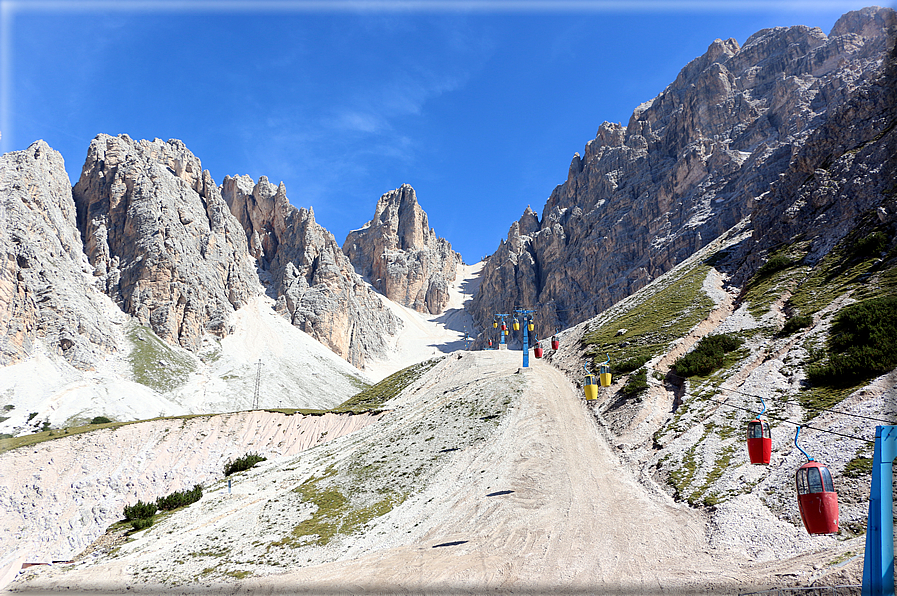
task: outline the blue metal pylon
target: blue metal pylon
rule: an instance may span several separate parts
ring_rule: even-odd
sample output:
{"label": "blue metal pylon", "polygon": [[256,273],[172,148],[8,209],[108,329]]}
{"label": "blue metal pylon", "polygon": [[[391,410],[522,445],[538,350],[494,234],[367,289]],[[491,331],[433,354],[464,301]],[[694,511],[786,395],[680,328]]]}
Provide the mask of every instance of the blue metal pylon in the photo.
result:
{"label": "blue metal pylon", "polygon": [[529,361],[529,350],[527,316],[534,314],[535,311],[531,310],[523,310],[519,309],[514,312],[522,316],[523,320],[523,365],[522,363],[523,368],[527,368]]}
{"label": "blue metal pylon", "polygon": [[895,592],[894,575],[893,498],[892,465],[897,453],[897,426],[876,426],[869,510],[866,538],[862,590],[862,596],[893,596]]}
{"label": "blue metal pylon", "polygon": [[[501,323],[507,328],[506,318],[512,316],[507,313],[497,313],[493,315],[493,316],[501,320]],[[500,338],[499,345],[503,345],[507,342],[505,340],[506,332],[499,327]]]}

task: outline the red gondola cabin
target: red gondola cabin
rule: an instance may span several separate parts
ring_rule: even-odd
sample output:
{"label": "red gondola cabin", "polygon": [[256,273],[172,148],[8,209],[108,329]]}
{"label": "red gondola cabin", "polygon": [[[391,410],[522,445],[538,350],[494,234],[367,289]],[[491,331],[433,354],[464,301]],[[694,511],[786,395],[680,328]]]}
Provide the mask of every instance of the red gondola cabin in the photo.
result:
{"label": "red gondola cabin", "polygon": [[551,346],[553,350],[557,350],[559,347],[559,342],[558,337],[554,336],[551,341]]}
{"label": "red gondola cabin", "polygon": [[747,446],[751,464],[769,464],[771,456],[771,437],[769,424],[764,420],[758,418],[748,423],[747,432]]}
{"label": "red gondola cabin", "polygon": [[797,470],[796,477],[799,509],[806,530],[811,534],[830,534],[837,533],[839,528],[837,494],[834,490],[832,478],[828,468],[814,459],[806,463]]}
{"label": "red gondola cabin", "polygon": [[534,354],[536,358],[542,358],[543,356],[543,349],[540,344],[539,346],[538,343],[534,349]]}

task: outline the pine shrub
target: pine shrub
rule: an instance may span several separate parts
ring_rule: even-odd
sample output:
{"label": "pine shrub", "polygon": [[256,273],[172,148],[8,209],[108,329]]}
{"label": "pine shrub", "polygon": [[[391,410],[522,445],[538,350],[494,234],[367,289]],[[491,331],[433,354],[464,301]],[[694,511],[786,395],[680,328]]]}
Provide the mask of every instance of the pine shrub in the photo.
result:
{"label": "pine shrub", "polygon": [[780,333],[781,336],[788,336],[800,329],[810,327],[814,321],[811,315],[798,315],[790,318],[786,321]]}
{"label": "pine shrub", "polygon": [[792,265],[793,261],[786,256],[781,254],[779,255],[775,255],[769,258],[765,264],[757,271],[757,277],[767,277],[779,271],[786,269]]}
{"label": "pine shrub", "polygon": [[156,502],[157,509],[168,511],[189,505],[201,499],[202,495],[202,486],[198,484],[188,491],[177,491],[166,496],[158,498]]}
{"label": "pine shrub", "polygon": [[632,397],[645,390],[648,388],[647,377],[647,370],[643,368],[629,376],[627,383],[622,389],[622,392],[628,396]]}
{"label": "pine shrub", "polygon": [[683,377],[696,376],[704,376],[723,366],[726,354],[739,348],[743,342],[740,338],[727,334],[720,334],[703,337],[698,343],[694,350],[677,359],[673,365],[676,374]]}
{"label": "pine shrub", "polygon": [[613,366],[614,372],[618,374],[626,374],[636,370],[643,366],[651,357],[647,355],[637,356],[618,363]]}
{"label": "pine shrub", "polygon": [[255,452],[251,452],[246,454],[242,457],[235,460],[228,460],[225,465],[224,472],[224,476],[226,477],[238,472],[245,471],[251,468],[256,464],[267,459]]}
{"label": "pine shrub", "polygon": [[807,367],[807,377],[813,384],[820,385],[848,386],[867,378],[889,372],[897,366],[897,295],[867,300],[843,308],[836,316],[829,333],[828,346],[828,359],[823,364]]}
{"label": "pine shrub", "polygon": [[147,518],[141,518],[135,519],[131,521],[131,525],[134,531],[142,530],[152,526],[154,522],[154,517],[149,517]]}
{"label": "pine shrub", "polygon": [[853,252],[854,256],[858,258],[865,258],[877,255],[883,252],[887,245],[887,236],[879,230],[865,237],[856,241]]}
{"label": "pine shrub", "polygon": [[103,424],[110,423],[113,421],[107,417],[103,416],[98,416],[93,418],[90,422],[90,424]]}
{"label": "pine shrub", "polygon": [[150,518],[157,512],[157,506],[153,503],[147,503],[139,500],[135,505],[126,506],[124,509],[124,513],[125,519],[130,521]]}

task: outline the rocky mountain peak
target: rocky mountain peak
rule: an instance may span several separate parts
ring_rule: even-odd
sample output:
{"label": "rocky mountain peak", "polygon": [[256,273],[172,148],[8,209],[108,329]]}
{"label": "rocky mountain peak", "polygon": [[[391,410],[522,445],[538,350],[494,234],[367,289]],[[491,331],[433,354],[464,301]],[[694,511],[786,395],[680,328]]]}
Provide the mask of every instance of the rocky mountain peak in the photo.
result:
{"label": "rocky mountain peak", "polygon": [[123,310],[154,330],[161,339],[197,351],[205,332],[226,336],[228,316],[261,290],[239,225],[229,211],[208,171],[202,170],[201,163],[180,140],[135,141],[126,135],[116,137],[100,134],[91,142],[79,181],[73,191],[84,248],[94,273],[107,293]]}
{"label": "rocky mountain peak", "polygon": [[381,196],[377,203],[374,216],[364,227],[368,228],[373,227],[381,234],[385,241],[391,244],[390,249],[409,250],[429,248],[436,239],[435,233],[429,226],[428,217],[419,204],[414,190],[409,184],[404,184],[397,189],[388,192]]}
{"label": "rocky mountain peak", "polygon": [[261,278],[270,296],[276,300],[276,309],[293,324],[320,341],[336,353],[359,367],[364,367],[365,359],[383,354],[386,349],[386,337],[395,334],[400,323],[356,272],[331,233],[318,224],[311,209],[297,208],[289,203],[284,183],[274,186],[264,175],[255,184],[250,176],[227,177],[221,187],[222,196],[245,232],[251,254],[256,259]]}
{"label": "rocky mountain peak", "polygon": [[359,274],[367,277],[375,288],[392,300],[419,311],[434,314],[441,313],[448,301],[448,284],[455,279],[461,258],[446,240],[437,236],[429,226],[427,215],[419,205],[414,189],[407,183],[386,193],[378,200],[373,218],[360,229],[350,232],[342,248]]}
{"label": "rocky mountain peak", "polygon": [[[504,312],[512,304],[545,305],[545,331],[584,320],[639,289],[751,214],[794,160],[805,160],[800,149],[851,97],[867,94],[880,72],[895,32],[895,12],[885,8],[869,8],[844,15],[827,36],[820,29],[801,26],[768,28],[751,35],[741,46],[734,40],[714,40],[704,54],[692,60],[660,94],[636,107],[626,126],[606,121],[571,161],[565,182],[554,189],[546,202],[537,231],[529,231],[520,220],[484,266],[482,282],[471,307],[480,324],[487,325],[493,312]],[[858,130],[866,124],[855,120],[847,125]],[[848,136],[860,144],[866,133]]]}
{"label": "rocky mountain peak", "polygon": [[41,350],[40,342],[47,353],[60,356],[77,368],[88,369],[104,359],[105,355],[118,349],[121,338],[114,325],[121,322],[107,311],[104,297],[94,286],[78,229],[72,191],[62,156],[43,141],[37,141],[24,150],[0,155],[0,246],[4,247],[4,258],[0,259],[0,366],[15,363]]}

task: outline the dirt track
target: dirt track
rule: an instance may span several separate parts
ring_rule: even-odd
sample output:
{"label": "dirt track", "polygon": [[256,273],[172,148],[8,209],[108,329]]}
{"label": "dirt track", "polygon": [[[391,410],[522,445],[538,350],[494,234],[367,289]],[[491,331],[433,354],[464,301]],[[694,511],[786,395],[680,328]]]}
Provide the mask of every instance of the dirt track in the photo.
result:
{"label": "dirt track", "polygon": [[[663,589],[707,586],[707,577],[719,577],[719,565],[711,559],[705,537],[705,521],[699,513],[652,495],[620,468],[573,387],[559,371],[537,360],[526,373],[527,388],[501,429],[483,448],[454,462],[435,482],[448,487],[429,510],[428,524],[434,527],[417,543],[246,583],[244,589],[261,593],[287,586],[349,586],[366,591],[409,589],[413,591],[485,591],[630,590],[655,592]],[[520,354],[502,353],[501,358],[513,366]]]}

